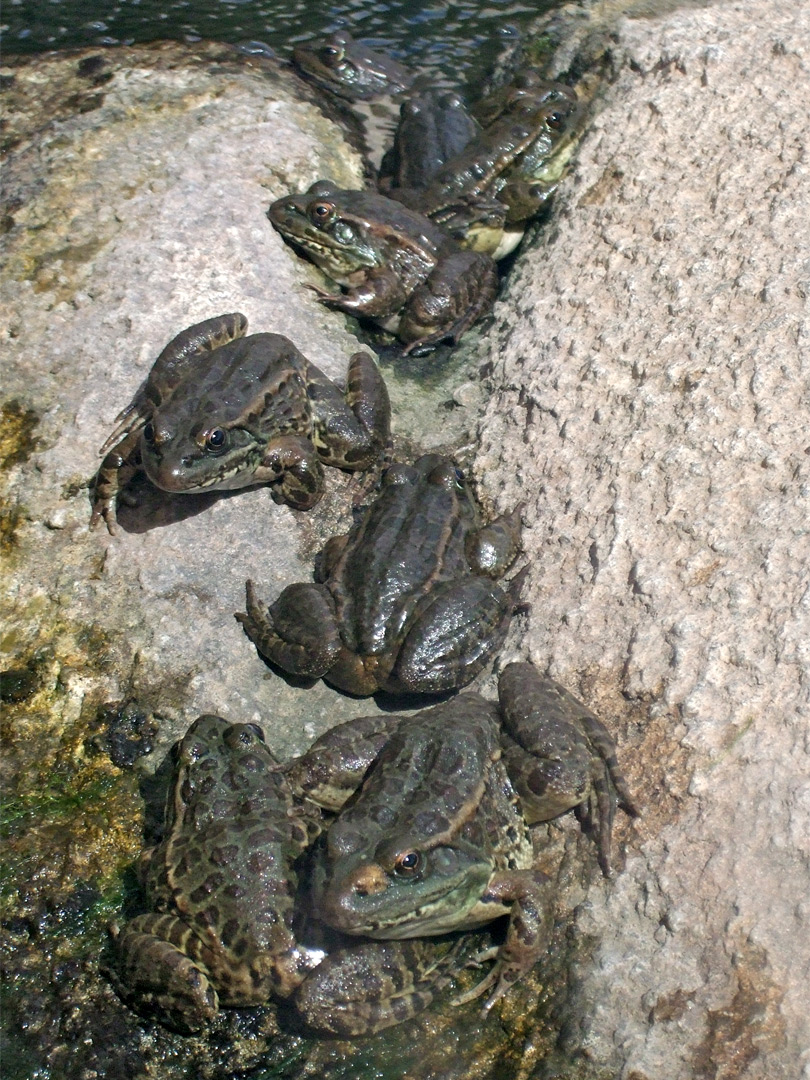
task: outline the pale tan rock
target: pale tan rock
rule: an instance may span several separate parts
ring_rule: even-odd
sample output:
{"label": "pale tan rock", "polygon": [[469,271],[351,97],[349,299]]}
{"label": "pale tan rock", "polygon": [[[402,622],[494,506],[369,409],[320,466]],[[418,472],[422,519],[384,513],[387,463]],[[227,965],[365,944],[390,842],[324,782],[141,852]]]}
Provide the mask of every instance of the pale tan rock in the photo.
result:
{"label": "pale tan rock", "polygon": [[613,724],[645,815],[627,836],[627,866],[614,882],[592,892],[577,925],[598,940],[594,966],[579,971],[580,1039],[589,1061],[619,1078],[685,1080],[697,1077],[791,1078],[808,1075],[810,1039],[810,747],[808,740],[810,669],[810,215],[807,154],[810,131],[810,6],[762,2],[682,10],[657,20],[623,21],[612,45],[614,72],[558,204],[556,222],[519,261],[498,306],[490,344],[495,386],[481,425],[477,473],[502,508],[525,500],[530,564],[528,632],[512,648],[582,695]]}

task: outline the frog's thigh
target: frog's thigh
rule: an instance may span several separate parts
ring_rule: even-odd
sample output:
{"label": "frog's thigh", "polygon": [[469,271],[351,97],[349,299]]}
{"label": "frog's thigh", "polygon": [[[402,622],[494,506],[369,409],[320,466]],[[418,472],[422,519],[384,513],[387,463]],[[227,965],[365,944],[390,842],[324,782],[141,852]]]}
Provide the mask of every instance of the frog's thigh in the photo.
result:
{"label": "frog's thigh", "polygon": [[429,276],[413,293],[402,315],[397,336],[404,342],[436,343],[446,336],[456,340],[492,306],[497,290],[497,275],[493,261],[469,251],[459,250],[442,259]]}
{"label": "frog's thigh", "polygon": [[288,586],[266,612],[256,598],[252,585],[249,581],[247,591],[247,613],[236,615],[246,632],[262,654],[288,672],[306,677],[320,678],[330,669],[340,651],[341,643],[335,619],[334,604],[328,591],[323,585],[299,583]]}
{"label": "frog's thigh", "polygon": [[506,733],[504,754],[510,778],[521,797],[527,819],[531,823],[550,819],[581,803],[587,798],[592,782],[594,761],[587,738],[576,720],[589,711],[560,685],[539,675],[530,664],[509,664],[502,673],[499,683],[499,695]]}
{"label": "frog's thigh", "polygon": [[144,914],[130,921],[117,937],[115,943],[117,962],[113,977],[119,992],[137,1009],[183,1032],[196,1031],[212,1020],[218,1011],[218,997],[203,964],[188,954],[201,951],[202,946],[188,926],[172,915]]}
{"label": "frog's thigh", "polygon": [[393,679],[405,689],[430,693],[464,686],[474,678],[503,643],[514,608],[514,596],[482,577],[470,576],[457,583],[449,583],[435,592],[422,609],[409,631],[400,651],[393,672]]}

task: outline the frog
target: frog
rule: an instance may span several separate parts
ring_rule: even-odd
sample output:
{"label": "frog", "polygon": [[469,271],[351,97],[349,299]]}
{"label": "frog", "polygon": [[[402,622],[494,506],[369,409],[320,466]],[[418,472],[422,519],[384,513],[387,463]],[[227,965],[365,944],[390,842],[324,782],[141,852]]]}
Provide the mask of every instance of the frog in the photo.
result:
{"label": "frog", "polygon": [[427,215],[464,246],[500,259],[515,249],[529,220],[541,212],[555,192],[576,144],[579,112],[576,91],[562,84],[530,81],[516,83],[499,95],[490,110],[491,121],[466,147],[445,163],[425,189],[393,189],[391,195]]}
{"label": "frog", "polygon": [[365,697],[378,692],[436,694],[466,686],[499,650],[518,602],[528,566],[515,575],[504,590],[497,582],[514,562],[520,549],[522,505],[482,526],[467,479],[450,458],[428,453],[411,465],[395,462],[384,472],[379,493],[358,517],[349,534],[328,540],[313,583],[291,583],[268,609],[259,601],[252,580],[246,583],[246,611],[235,615],[262,656],[298,679],[324,680],[347,693]]}
{"label": "frog", "polygon": [[303,806],[295,808],[291,789],[256,724],[231,724],[214,714],[199,717],[174,749],[173,776],[167,795],[164,838],[142,855],[138,872],[151,910],[112,930],[115,961],[109,972],[118,994],[138,1011],[186,1034],[199,1030],[215,1018],[220,1005],[259,1005],[273,995],[287,997],[299,987],[312,964],[297,942],[293,926],[297,860],[321,830],[318,816]]}
{"label": "frog", "polygon": [[313,508],[325,492],[323,464],[351,471],[370,469],[384,456],[390,439],[390,405],[385,383],[371,355],[358,351],[349,360],[346,392],[342,391],[285,336],[268,332],[246,336],[247,317],[238,312],[207,319],[179,333],[160,353],[142,387],[116,420],[117,426],[100,450],[103,460],[96,479],[91,527],[103,519],[110,533],[116,533],[116,497],[121,489],[141,468],[156,487],[174,493],[232,490],[268,482],[274,500],[303,511]]}
{"label": "frog", "polygon": [[495,264],[487,255],[464,250],[444,231],[421,214],[384,195],[364,190],[340,190],[329,181],[319,180],[306,193],[289,195],[274,202],[267,211],[270,221],[283,237],[343,288],[337,294],[317,284],[308,285],[321,303],[357,317],[371,319],[400,339],[405,354],[428,352],[446,338],[456,343],[466,330],[491,309],[499,286]]}
{"label": "frog", "polygon": [[292,786],[303,793],[320,791],[329,775],[333,786],[352,793],[328,828],[314,870],[312,904],[320,919],[343,933],[384,940],[418,939],[481,926],[506,915],[508,926],[503,946],[485,955],[495,961],[486,976],[454,1002],[460,1005],[489,993],[481,1011],[483,1015],[541,959],[546,949],[553,902],[550,880],[536,868],[530,826],[576,807],[596,829],[600,866],[609,874],[610,840],[615,806],[638,813],[616,759],[615,743],[597,717],[561,685],[543,676],[530,663],[511,663],[500,673],[497,705],[474,693],[464,693],[416,714],[387,717],[393,729],[376,755],[352,757],[352,721],[328,732],[287,772]]}
{"label": "frog", "polygon": [[392,149],[383,159],[377,186],[384,195],[398,188],[421,190],[427,187],[445,163],[461,152],[482,130],[480,125],[468,110],[463,98],[457,92],[433,89],[411,95],[401,106]]}
{"label": "frog", "polygon": [[[173,749],[163,837],[140,858],[140,875],[149,911],[112,930],[114,958],[106,971],[120,997],[139,1013],[185,1035],[199,1031],[213,1021],[220,1007],[256,1006],[275,1001],[286,1020],[319,1034],[366,1035],[398,1023],[427,1007],[455,974],[464,944],[458,941],[360,942],[335,935],[325,956],[321,934],[308,945],[305,923],[296,905],[301,862],[326,821],[313,791],[308,799],[298,799],[288,775],[266,745],[262,728],[207,714],[199,717]],[[361,722],[353,736],[367,739],[360,756],[372,756],[380,744],[380,724],[371,732]]]}
{"label": "frog", "polygon": [[303,75],[322,87],[341,97],[354,101],[370,99],[382,94],[395,95],[407,90],[414,80],[414,73],[390,57],[374,50],[353,38],[347,31],[341,30],[316,43],[299,45],[293,49],[293,62]]}

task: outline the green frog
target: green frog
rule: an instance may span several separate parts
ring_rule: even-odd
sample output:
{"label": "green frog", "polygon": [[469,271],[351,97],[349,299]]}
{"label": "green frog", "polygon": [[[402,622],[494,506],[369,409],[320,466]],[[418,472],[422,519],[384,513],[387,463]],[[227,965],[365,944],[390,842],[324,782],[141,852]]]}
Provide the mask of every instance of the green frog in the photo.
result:
{"label": "green frog", "polygon": [[481,127],[467,109],[463,100],[456,92],[429,90],[419,94],[413,94],[402,104],[393,147],[383,160],[378,181],[379,190],[386,194],[397,188],[421,190],[428,186],[448,160],[452,159],[481,133]]}
{"label": "green frog", "polygon": [[[293,1014],[295,1026],[338,1035],[364,1035],[403,1021],[429,1005],[456,969],[465,944],[459,941],[345,942],[336,934],[328,955],[298,940],[306,921],[296,907],[300,860],[323,828],[323,818],[313,798],[296,799],[291,783],[267,747],[260,728],[250,724],[234,724],[208,714],[196,720],[174,750],[163,838],[141,858],[140,871],[149,910],[113,931],[114,961],[107,971],[121,998],[137,1011],[183,1033],[197,1032],[215,1017],[220,1006],[251,1006],[275,1000]],[[361,721],[354,735],[361,758],[370,758],[381,744],[380,725]],[[383,719],[382,730],[389,733],[393,725]]]}
{"label": "green frog", "polygon": [[[349,722],[327,733],[286,770],[292,786],[306,797],[319,797],[326,786],[334,803],[340,802],[336,789],[354,793],[329,827],[314,873],[313,905],[318,917],[341,932],[388,940],[428,936],[481,926],[505,914],[510,918],[506,937],[486,978],[456,1002],[470,1001],[492,988],[484,1013],[541,958],[545,950],[551,902],[549,880],[534,868],[529,826],[576,806],[597,833],[600,863],[607,874],[613,814],[617,803],[633,814],[637,813],[616,760],[614,741],[594,714],[556,682],[542,678],[530,663],[508,664],[499,679],[499,707],[476,694],[463,694],[415,715],[386,718],[395,727],[375,756],[357,752],[352,739],[352,724],[373,725],[372,718]],[[362,729],[356,745],[368,745]]]}
{"label": "green frog", "polygon": [[515,576],[505,590],[492,580],[505,574],[520,549],[520,508],[481,527],[475,504],[463,474],[445,457],[430,453],[411,465],[395,463],[383,475],[381,491],[347,535],[328,541],[315,583],[290,584],[267,610],[258,602],[252,583],[247,584],[247,612],[236,615],[260,653],[286,671],[303,678],[321,678],[349,693],[368,696],[380,689],[395,692],[438,693],[467,685],[499,649],[518,601],[526,569]]}
{"label": "green frog", "polygon": [[516,247],[528,221],[542,210],[557,188],[574,147],[578,116],[577,94],[569,87],[554,83],[530,82],[515,84],[497,96],[487,115],[493,117],[487,127],[439,170],[432,182],[423,190],[393,189],[392,196],[423,212],[466,247],[501,258]]}
{"label": "green frog", "polygon": [[371,319],[396,335],[406,347],[405,352],[427,351],[446,338],[456,342],[468,328],[491,309],[497,290],[497,275],[494,262],[486,255],[460,249],[447,233],[420,214],[383,195],[365,191],[339,190],[327,181],[318,181],[303,195],[288,195],[271,204],[267,216],[284,238],[304,254],[344,289],[338,293],[310,284],[320,302],[355,316]]}
{"label": "green frog", "polygon": [[390,439],[390,405],[385,384],[371,355],[357,352],[350,360],[345,394],[281,334],[262,333],[244,337],[248,322],[243,314],[235,313],[209,319],[184,330],[165,347],[131,404],[117,417],[117,426],[100,451],[104,458],[97,476],[91,525],[103,518],[111,534],[116,528],[116,496],[139,468],[161,490],[180,493],[228,490],[269,482],[274,499],[298,509],[310,509],[324,492],[323,463],[354,471],[376,465]]}
{"label": "green frog", "polygon": [[393,95],[406,90],[413,82],[414,74],[396,61],[356,40],[347,31],[338,31],[321,42],[297,46],[293,51],[293,61],[304,75],[323,88],[352,101],[367,100],[382,94]]}

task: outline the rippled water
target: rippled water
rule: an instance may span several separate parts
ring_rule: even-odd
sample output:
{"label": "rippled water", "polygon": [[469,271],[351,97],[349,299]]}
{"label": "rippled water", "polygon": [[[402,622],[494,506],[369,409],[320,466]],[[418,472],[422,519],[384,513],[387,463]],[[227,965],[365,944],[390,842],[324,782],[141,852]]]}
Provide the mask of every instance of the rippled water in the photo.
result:
{"label": "rippled water", "polygon": [[408,64],[436,70],[456,84],[473,82],[482,76],[502,47],[505,28],[522,29],[541,13],[558,5],[559,0],[486,0],[459,0],[445,4],[430,0],[349,0],[339,3],[322,0],[187,0],[20,0],[9,2],[3,8],[3,50],[6,54],[32,53],[54,48],[127,44],[166,38],[190,41],[205,38],[237,43],[256,41],[267,43],[280,57],[288,57],[294,45],[342,28]]}

